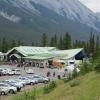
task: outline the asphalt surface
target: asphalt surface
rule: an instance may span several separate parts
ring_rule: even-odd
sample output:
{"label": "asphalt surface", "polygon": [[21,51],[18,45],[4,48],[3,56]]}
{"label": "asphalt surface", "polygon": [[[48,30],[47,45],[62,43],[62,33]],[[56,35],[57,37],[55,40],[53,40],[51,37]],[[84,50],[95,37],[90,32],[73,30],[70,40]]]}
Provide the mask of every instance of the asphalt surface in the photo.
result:
{"label": "asphalt surface", "polygon": [[[29,67],[23,68],[25,67],[16,67],[16,65],[0,65],[0,68],[15,68],[20,69],[21,73],[21,75],[27,75],[26,71],[29,69],[33,69],[34,73],[33,75],[37,75],[46,76],[48,71],[50,72],[50,78],[53,79],[57,78],[57,77],[60,73],[61,77],[63,74],[64,73],[59,70],[61,69],[57,69],[43,68]],[[2,76],[1,75],[0,80],[12,79],[10,78],[14,79],[12,78],[17,78],[18,76],[19,75],[14,75],[12,76]],[[53,77],[53,73],[55,72],[55,77]]]}
{"label": "asphalt surface", "polygon": [[[57,79],[57,76],[60,75],[62,76],[64,74],[58,69],[53,69],[47,68],[43,68],[29,67],[23,68],[25,67],[16,67],[16,65],[0,65],[0,68],[16,68],[21,70],[21,75],[27,75],[28,75],[26,72],[26,70],[30,69],[30,68],[34,70],[34,74],[33,75],[35,74],[36,75],[46,76],[48,71],[51,73],[50,78],[49,76],[50,80],[54,80]],[[15,79],[19,77],[20,75],[15,75],[11,76],[0,76],[0,81],[5,80],[11,79]],[[21,92],[28,91],[32,90],[32,88],[40,86],[45,86],[42,84],[36,84],[38,85],[31,86],[27,85],[29,86],[24,86],[26,87],[22,89]],[[13,94],[9,94],[6,96],[2,96],[1,95],[0,100],[9,100],[9,97],[13,96],[11,95]],[[55,72],[55,77],[53,77],[53,73]]]}

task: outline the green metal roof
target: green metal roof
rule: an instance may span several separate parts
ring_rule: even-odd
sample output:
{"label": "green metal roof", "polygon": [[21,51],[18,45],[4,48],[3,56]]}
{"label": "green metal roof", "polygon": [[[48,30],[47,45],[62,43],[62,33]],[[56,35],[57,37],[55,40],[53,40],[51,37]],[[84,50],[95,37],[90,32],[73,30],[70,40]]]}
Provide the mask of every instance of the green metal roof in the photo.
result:
{"label": "green metal roof", "polygon": [[16,50],[24,56],[24,58],[29,59],[35,59],[39,60],[48,59],[56,57],[59,57],[61,59],[65,59],[65,60],[73,57],[77,54],[83,50],[83,48],[74,49],[66,50],[57,50],[56,47],[38,47],[24,46],[18,46],[20,47],[16,47],[8,51],[7,54],[11,53],[13,50]]}
{"label": "green metal roof", "polygon": [[80,48],[76,49],[64,50],[53,51],[52,53],[54,53],[56,55],[61,56],[61,59],[68,59],[73,57],[77,54],[83,50],[83,48]]}
{"label": "green metal roof", "polygon": [[8,54],[14,50],[16,50],[25,56],[32,56],[36,54],[40,54],[47,53],[53,50],[56,50],[56,47],[39,47],[25,46],[18,46],[20,47],[16,47],[8,51],[7,54]]}
{"label": "green metal roof", "polygon": [[43,56],[45,57],[41,56],[26,56],[28,57],[24,57],[22,58],[33,60],[44,60],[54,58],[52,57],[48,56],[50,57],[47,57]]}

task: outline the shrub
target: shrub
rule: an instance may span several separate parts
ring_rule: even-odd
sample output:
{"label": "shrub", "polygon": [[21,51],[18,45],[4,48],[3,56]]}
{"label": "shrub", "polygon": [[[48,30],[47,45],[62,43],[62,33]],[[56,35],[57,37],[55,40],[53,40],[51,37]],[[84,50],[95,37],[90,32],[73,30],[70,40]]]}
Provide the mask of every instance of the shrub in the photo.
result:
{"label": "shrub", "polygon": [[49,85],[46,85],[46,87],[45,85],[43,89],[44,93],[45,94],[46,94],[50,92],[50,90]]}
{"label": "shrub", "polygon": [[70,82],[69,81],[69,79],[67,78],[65,78],[63,79],[64,83]]}
{"label": "shrub", "polygon": [[73,87],[77,86],[81,83],[80,82],[79,80],[72,80],[74,81],[70,82],[70,86]]}
{"label": "shrub", "polygon": [[52,89],[56,88],[57,86],[56,82],[54,81],[53,81],[49,84],[49,88]]}
{"label": "shrub", "polygon": [[95,71],[100,73],[100,62],[98,61],[95,65],[94,69]]}
{"label": "shrub", "polygon": [[72,78],[76,78],[78,75],[77,69],[75,67],[72,74]]}
{"label": "shrub", "polygon": [[50,84],[44,86],[43,90],[44,92],[44,94],[46,94],[50,92],[55,88],[57,87],[57,85],[55,81],[51,81],[53,82],[50,82]]}
{"label": "shrub", "polygon": [[93,64],[91,63],[84,62],[83,65],[80,66],[80,74],[84,75],[85,74],[93,70]]}

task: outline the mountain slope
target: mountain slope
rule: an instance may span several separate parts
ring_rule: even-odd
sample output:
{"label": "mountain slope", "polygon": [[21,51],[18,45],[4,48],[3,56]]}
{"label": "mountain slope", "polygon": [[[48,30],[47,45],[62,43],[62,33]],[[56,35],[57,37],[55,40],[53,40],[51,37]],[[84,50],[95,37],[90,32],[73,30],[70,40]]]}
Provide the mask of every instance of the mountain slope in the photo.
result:
{"label": "mountain slope", "polygon": [[[100,24],[100,23],[96,16],[92,11],[87,8],[77,0],[54,0],[53,2],[50,0],[1,0],[0,3],[0,33],[2,36],[1,38],[6,36],[10,39],[12,38],[17,39],[21,39],[24,41],[29,40],[26,42],[29,42],[33,40],[33,37],[37,37],[34,39],[40,38],[40,34],[44,32],[48,33],[49,36],[51,36],[55,33],[57,33],[59,36],[68,31],[72,33],[73,38],[78,38],[83,39],[87,37],[88,37],[88,33],[92,30],[94,30],[98,35]],[[74,35],[75,34],[77,35]]]}
{"label": "mountain slope", "polygon": [[100,19],[100,12],[99,12],[97,13],[96,14],[96,15],[99,21]]}

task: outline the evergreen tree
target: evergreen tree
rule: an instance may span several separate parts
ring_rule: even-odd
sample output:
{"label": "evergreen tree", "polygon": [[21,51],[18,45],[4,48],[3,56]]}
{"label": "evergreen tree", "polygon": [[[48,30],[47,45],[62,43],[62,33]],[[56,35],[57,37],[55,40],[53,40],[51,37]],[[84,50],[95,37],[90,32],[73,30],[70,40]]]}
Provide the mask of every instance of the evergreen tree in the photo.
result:
{"label": "evergreen tree", "polygon": [[54,45],[54,37],[51,37],[50,44],[51,47],[55,46]]}
{"label": "evergreen tree", "polygon": [[58,47],[59,49],[63,49],[63,44],[62,35],[59,40]]}
{"label": "evergreen tree", "polygon": [[54,38],[54,47],[57,47],[57,37],[55,33]]}
{"label": "evergreen tree", "polygon": [[24,42],[21,42],[21,46],[24,46],[25,45]]}
{"label": "evergreen tree", "polygon": [[41,37],[41,46],[44,47],[47,45],[47,37],[46,33],[43,33]]}
{"label": "evergreen tree", "polygon": [[89,51],[91,55],[92,56],[93,56],[95,52],[95,37],[93,33],[91,31],[89,42]]}
{"label": "evergreen tree", "polygon": [[20,46],[21,45],[21,41],[19,39],[17,45],[18,46]]}
{"label": "evergreen tree", "polygon": [[57,38],[56,33],[55,35],[51,37],[50,44],[51,47],[57,47]]}
{"label": "evergreen tree", "polygon": [[100,54],[100,43],[99,36],[97,36],[96,39],[95,51],[95,55],[97,58]]}
{"label": "evergreen tree", "polygon": [[69,33],[67,32],[64,36],[63,41],[63,45],[64,49],[68,49],[72,48],[71,37]]}
{"label": "evergreen tree", "polygon": [[34,46],[34,42],[32,42],[32,46]]}
{"label": "evergreen tree", "polygon": [[1,46],[2,48],[1,44],[1,40],[0,42],[0,51],[2,51],[2,49]]}
{"label": "evergreen tree", "polygon": [[9,46],[5,38],[2,39],[1,48],[2,52],[4,52],[4,53],[8,51],[9,47]]}
{"label": "evergreen tree", "polygon": [[16,42],[17,41],[13,40],[11,42],[10,48],[16,47]]}

